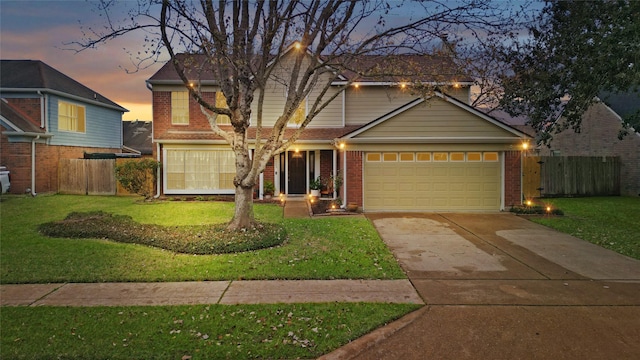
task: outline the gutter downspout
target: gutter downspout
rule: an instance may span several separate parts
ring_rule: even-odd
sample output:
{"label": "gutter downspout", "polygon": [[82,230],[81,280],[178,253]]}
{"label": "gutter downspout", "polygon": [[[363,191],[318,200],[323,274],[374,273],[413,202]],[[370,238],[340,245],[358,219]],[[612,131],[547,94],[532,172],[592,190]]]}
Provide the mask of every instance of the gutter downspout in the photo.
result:
{"label": "gutter downspout", "polygon": [[[157,170],[156,178],[157,176],[157,183],[156,190],[157,194],[152,198],[157,199],[160,197],[160,192],[161,166],[158,166]],[[160,163],[160,143],[156,143],[157,147],[157,162]]]}
{"label": "gutter downspout", "polygon": [[41,123],[40,127],[46,131],[45,124],[45,102],[46,98],[44,94],[39,90],[37,92],[41,99],[40,106],[40,113]]}
{"label": "gutter downspout", "polygon": [[36,142],[39,138],[40,140],[40,135],[37,135],[36,137],[32,139],[31,144],[31,153],[32,151],[31,158],[31,195],[35,197],[38,194],[35,192],[36,182],[36,167],[35,169],[36,161]]}

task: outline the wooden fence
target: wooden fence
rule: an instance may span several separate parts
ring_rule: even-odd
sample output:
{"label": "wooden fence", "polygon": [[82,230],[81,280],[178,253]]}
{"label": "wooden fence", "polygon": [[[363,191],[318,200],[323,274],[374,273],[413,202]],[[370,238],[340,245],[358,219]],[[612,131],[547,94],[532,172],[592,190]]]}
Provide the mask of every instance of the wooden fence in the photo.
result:
{"label": "wooden fence", "polygon": [[620,195],[620,157],[580,157],[576,156],[556,157],[542,157],[528,156],[523,159],[523,193],[526,198],[538,197],[569,196],[593,196]]}
{"label": "wooden fence", "polygon": [[[58,184],[58,192],[62,194],[97,195],[134,195],[123,188],[116,179],[115,172],[115,165],[128,161],[137,161],[142,160],[135,158],[120,158],[116,159],[61,159],[59,163]],[[155,184],[150,180],[148,185],[153,191]]]}
{"label": "wooden fence", "polygon": [[61,159],[59,164],[58,187],[59,192],[65,194],[96,195],[115,195],[117,182],[115,176],[115,159]]}

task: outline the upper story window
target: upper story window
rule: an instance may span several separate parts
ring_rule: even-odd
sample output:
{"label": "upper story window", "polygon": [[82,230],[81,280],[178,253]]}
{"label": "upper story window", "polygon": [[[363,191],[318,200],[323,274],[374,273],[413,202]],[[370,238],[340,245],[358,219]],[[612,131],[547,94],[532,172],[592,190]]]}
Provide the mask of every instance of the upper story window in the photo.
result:
{"label": "upper story window", "polygon": [[[223,91],[217,91],[215,97],[215,106],[219,108],[223,108],[228,109],[228,106],[226,98],[222,92]],[[216,121],[218,125],[220,125],[231,124],[229,116],[225,115],[217,115]]]}
{"label": "upper story window", "polygon": [[64,131],[79,132],[84,133],[86,129],[85,108],[86,107],[62,101],[58,101],[58,130]]}
{"label": "upper story window", "polygon": [[171,118],[172,124],[181,125],[189,125],[189,95],[188,91],[177,91],[175,92],[171,92]]}

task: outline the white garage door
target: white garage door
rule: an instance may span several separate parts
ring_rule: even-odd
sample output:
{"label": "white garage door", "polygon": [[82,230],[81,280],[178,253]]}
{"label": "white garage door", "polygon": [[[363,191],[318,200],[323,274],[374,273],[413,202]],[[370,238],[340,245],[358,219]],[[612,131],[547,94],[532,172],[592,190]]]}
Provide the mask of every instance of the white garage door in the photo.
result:
{"label": "white garage door", "polygon": [[408,211],[453,210],[457,211],[472,210],[500,210],[501,169],[498,152],[367,152],[364,161],[364,211]]}

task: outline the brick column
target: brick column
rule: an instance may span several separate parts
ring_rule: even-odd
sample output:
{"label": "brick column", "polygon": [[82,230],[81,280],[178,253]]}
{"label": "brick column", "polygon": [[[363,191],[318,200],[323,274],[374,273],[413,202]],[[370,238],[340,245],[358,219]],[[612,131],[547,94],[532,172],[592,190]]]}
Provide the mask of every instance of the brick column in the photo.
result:
{"label": "brick column", "polygon": [[[347,186],[347,203],[357,203],[360,208],[363,204],[362,194],[363,192],[363,170],[362,166],[363,156],[363,152],[359,151],[347,151],[346,156],[346,163],[347,161],[346,172],[344,175],[344,181]],[[342,161],[342,153],[340,157]],[[344,169],[344,165],[340,167]]]}
{"label": "brick column", "polygon": [[521,169],[522,165],[521,158],[521,151],[505,151],[505,180],[504,178],[505,185],[505,207],[509,207],[522,204],[521,181],[522,181],[521,174]]}

